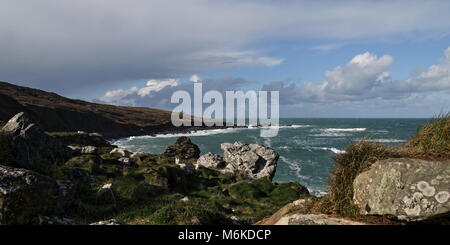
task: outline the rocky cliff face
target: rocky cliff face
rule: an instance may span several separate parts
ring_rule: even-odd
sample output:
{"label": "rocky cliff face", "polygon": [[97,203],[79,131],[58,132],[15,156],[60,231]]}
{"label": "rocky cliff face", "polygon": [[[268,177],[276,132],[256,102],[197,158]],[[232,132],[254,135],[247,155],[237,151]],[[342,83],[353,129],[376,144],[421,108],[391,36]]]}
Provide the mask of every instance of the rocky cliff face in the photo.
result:
{"label": "rocky cliff face", "polygon": [[148,108],[119,106],[91,103],[79,100],[70,99],[51,93],[36,89],[18,86],[8,83],[0,82],[0,126],[6,123],[11,117],[20,112],[26,112],[33,117],[43,130],[49,132],[75,132],[79,131],[92,132],[97,132],[108,138],[116,138],[139,135],[148,135],[158,133],[195,130],[203,127],[174,127],[171,122],[171,112],[162,110]]}

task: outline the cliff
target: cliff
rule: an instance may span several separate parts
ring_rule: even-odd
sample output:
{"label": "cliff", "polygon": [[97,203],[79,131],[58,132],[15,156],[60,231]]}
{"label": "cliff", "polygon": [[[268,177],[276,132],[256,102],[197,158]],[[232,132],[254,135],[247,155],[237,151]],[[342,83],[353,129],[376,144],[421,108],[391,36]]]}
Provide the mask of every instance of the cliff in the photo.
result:
{"label": "cliff", "polygon": [[97,132],[108,138],[116,138],[139,135],[144,135],[177,131],[188,131],[198,129],[194,127],[183,127],[177,128],[172,125],[170,117],[171,112],[162,110],[149,108],[120,106],[92,103],[80,100],[71,99],[63,97],[57,94],[35,89],[19,86],[4,82],[0,82],[0,125],[5,124],[11,117],[20,112],[27,112],[45,131],[52,132],[74,132],[78,131]]}

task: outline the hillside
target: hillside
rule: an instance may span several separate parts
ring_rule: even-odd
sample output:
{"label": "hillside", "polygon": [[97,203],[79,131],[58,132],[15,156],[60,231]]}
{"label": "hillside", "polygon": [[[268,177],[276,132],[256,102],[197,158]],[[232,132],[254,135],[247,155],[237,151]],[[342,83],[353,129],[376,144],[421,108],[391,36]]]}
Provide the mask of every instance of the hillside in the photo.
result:
{"label": "hillside", "polygon": [[98,132],[108,138],[112,138],[159,133],[170,131],[182,131],[191,130],[188,128],[177,128],[173,127],[170,121],[170,112],[162,110],[148,108],[119,106],[91,103],[85,101],[66,98],[54,93],[50,93],[45,91],[19,86],[4,82],[0,82],[0,125],[4,124],[8,120],[18,112],[24,111],[31,115],[46,131],[52,132],[75,131]]}

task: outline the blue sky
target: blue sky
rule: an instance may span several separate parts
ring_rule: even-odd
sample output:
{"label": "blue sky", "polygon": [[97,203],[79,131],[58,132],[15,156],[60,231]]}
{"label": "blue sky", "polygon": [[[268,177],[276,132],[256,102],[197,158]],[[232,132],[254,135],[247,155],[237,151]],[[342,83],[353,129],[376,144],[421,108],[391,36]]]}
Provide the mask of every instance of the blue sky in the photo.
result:
{"label": "blue sky", "polygon": [[0,47],[3,52],[0,58],[0,80],[59,93],[65,96],[103,103],[170,109],[177,105],[169,103],[171,94],[178,89],[189,88],[193,74],[210,89],[222,91],[235,89],[244,90],[274,89],[279,91],[282,98],[281,115],[296,117],[429,117],[450,109],[450,2],[441,0],[421,1],[417,0],[405,1],[335,1],[327,0],[311,1],[301,0],[275,1],[237,0],[219,1],[197,0],[186,1],[140,0],[126,1],[84,0],[65,3],[55,0],[45,0],[35,3],[18,0],[5,0],[0,11]]}

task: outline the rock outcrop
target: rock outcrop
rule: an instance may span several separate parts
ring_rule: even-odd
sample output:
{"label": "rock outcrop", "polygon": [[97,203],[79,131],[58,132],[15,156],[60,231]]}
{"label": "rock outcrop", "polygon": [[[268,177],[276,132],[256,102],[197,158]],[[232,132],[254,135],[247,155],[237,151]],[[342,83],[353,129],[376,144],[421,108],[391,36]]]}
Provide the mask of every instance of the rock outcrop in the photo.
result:
{"label": "rock outcrop", "polygon": [[113,148],[115,149],[111,150],[110,154],[118,154],[123,157],[130,157],[132,153],[124,149],[120,148]]}
{"label": "rock outcrop", "polygon": [[62,163],[72,156],[72,150],[56,139],[46,134],[39,126],[34,123],[28,115],[23,112],[16,115],[8,121],[1,131],[8,136],[10,139],[11,150],[19,167],[30,169],[45,167],[47,165],[52,165]]}
{"label": "rock outcrop", "polygon": [[450,211],[450,162],[437,162],[412,159],[389,159],[375,162],[368,170],[358,175],[354,181],[354,203],[359,207],[362,214],[371,215],[382,215],[391,216],[400,220],[411,221],[415,221],[428,219],[442,215],[448,215]]}
{"label": "rock outcrop", "polygon": [[113,191],[111,187],[112,187],[112,184],[104,184],[98,191],[96,195],[96,204],[99,205],[111,205],[109,206],[115,207],[116,205],[116,199]]}
{"label": "rock outcrop", "polygon": [[225,163],[222,156],[210,152],[206,154],[199,157],[199,158],[197,161],[197,167],[216,168],[223,168],[225,165]]}
{"label": "rock outcrop", "polygon": [[179,138],[178,138],[175,144],[168,146],[163,154],[163,155],[167,156],[178,157],[183,159],[198,158],[200,155],[200,151],[197,145],[193,144],[189,138],[184,136]]}
{"label": "rock outcrop", "polygon": [[265,177],[272,179],[275,173],[279,155],[271,148],[258,144],[249,144],[241,142],[235,142],[234,144],[226,143],[221,144],[221,148],[224,152],[224,158],[223,158],[227,165],[223,171],[242,175],[246,178],[251,179],[255,179]]}
{"label": "rock outcrop", "polygon": [[312,202],[310,198],[305,199],[300,199],[288,204],[276,212],[275,214],[256,223],[256,225],[364,225],[365,223],[355,221],[343,218],[333,217],[329,215],[324,214],[320,214],[302,213],[301,210],[305,208],[308,204]]}
{"label": "rock outcrop", "polygon": [[339,218],[324,214],[293,214],[281,218],[278,222],[273,225],[364,225],[367,223],[364,223],[343,218]]}
{"label": "rock outcrop", "polygon": [[0,166],[0,224],[26,224],[30,223],[32,218],[38,215],[42,214],[60,212],[71,203],[73,196],[73,185],[68,181],[58,181],[48,177],[39,174],[29,170]]}

